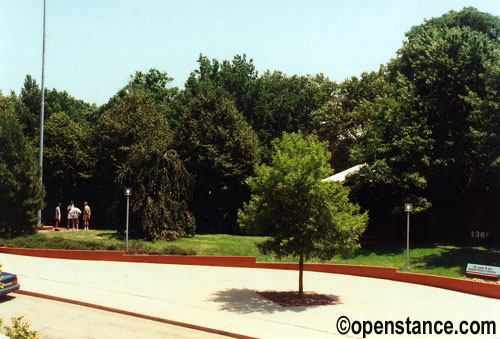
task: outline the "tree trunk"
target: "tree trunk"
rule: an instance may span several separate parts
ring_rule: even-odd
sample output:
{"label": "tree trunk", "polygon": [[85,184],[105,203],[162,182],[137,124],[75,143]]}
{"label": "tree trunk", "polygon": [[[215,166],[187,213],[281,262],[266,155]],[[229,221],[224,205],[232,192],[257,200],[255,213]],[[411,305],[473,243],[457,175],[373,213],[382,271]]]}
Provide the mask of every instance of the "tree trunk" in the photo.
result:
{"label": "tree trunk", "polygon": [[300,254],[299,263],[299,288],[298,295],[300,299],[303,295],[303,270],[304,258],[303,254]]}

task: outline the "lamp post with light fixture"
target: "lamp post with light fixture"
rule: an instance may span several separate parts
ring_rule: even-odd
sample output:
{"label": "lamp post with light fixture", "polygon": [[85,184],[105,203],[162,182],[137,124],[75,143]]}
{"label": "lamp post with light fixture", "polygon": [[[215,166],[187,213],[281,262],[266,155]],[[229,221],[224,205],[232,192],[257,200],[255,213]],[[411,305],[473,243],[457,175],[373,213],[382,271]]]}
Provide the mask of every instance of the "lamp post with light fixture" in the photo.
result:
{"label": "lamp post with light fixture", "polygon": [[124,190],[124,194],[127,198],[126,218],[126,252],[128,252],[128,242],[129,224],[129,201],[130,197],[132,194],[132,189],[130,188],[125,188]]}
{"label": "lamp post with light fixture", "polygon": [[410,203],[405,203],[404,208],[405,212],[407,212],[407,250],[406,267],[407,271],[409,268],[409,241],[410,223],[410,214],[412,210],[412,204]]}

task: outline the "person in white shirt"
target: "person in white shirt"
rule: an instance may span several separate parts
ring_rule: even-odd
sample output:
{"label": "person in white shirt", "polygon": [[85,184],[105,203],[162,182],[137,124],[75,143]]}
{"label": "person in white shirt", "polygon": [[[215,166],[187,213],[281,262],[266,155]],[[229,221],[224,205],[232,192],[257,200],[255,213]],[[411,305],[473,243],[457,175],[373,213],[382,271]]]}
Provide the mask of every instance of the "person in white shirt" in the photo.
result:
{"label": "person in white shirt", "polygon": [[72,226],[73,230],[79,231],[79,222],[78,224],[80,214],[82,213],[80,209],[77,207],[75,206],[71,209],[70,214],[72,218]]}
{"label": "person in white shirt", "polygon": [[55,229],[58,230],[59,223],[61,220],[61,213],[60,208],[62,204],[60,203],[59,202],[57,208],[56,206],[55,215]]}
{"label": "person in white shirt", "polygon": [[70,227],[70,224],[72,224],[72,216],[70,212],[74,207],[74,201],[71,201],[69,206],[67,208],[68,215],[67,216],[67,227],[68,231]]}

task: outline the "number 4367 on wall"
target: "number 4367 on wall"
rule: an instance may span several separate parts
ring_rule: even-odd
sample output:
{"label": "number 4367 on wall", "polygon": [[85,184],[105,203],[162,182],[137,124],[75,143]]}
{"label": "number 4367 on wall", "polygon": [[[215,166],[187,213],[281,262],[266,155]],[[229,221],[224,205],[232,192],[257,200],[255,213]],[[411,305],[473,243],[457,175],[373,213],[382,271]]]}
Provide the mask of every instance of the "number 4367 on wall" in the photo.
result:
{"label": "number 4367 on wall", "polygon": [[474,238],[483,238],[483,239],[488,237],[489,236],[489,232],[487,232],[481,231],[483,232],[477,231],[472,231],[471,233],[471,237]]}

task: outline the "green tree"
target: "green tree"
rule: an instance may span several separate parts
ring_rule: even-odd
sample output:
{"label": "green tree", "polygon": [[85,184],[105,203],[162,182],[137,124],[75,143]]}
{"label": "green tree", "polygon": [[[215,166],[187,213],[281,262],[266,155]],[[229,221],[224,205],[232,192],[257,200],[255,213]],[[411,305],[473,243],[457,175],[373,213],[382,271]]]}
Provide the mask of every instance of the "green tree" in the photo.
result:
{"label": "green tree", "polygon": [[36,211],[43,206],[44,190],[40,180],[40,169],[35,152],[22,132],[22,128],[16,119],[14,112],[14,107],[10,99],[3,97],[0,92],[0,211],[0,228],[5,228],[8,234],[19,234],[34,233],[38,220]]}
{"label": "green tree", "polygon": [[18,97],[13,92],[11,96],[14,99],[15,111],[19,121],[23,129],[23,132],[27,138],[31,141],[39,134],[41,102],[41,91],[39,86],[36,81],[30,75],[26,75],[23,88],[22,88]]}
{"label": "green tree", "polygon": [[[46,90],[45,99],[45,119],[48,120],[54,113],[65,112],[73,121],[83,125],[95,124],[98,118],[97,107],[95,104],[89,104],[82,100],[77,99],[73,97],[66,91],[58,91],[55,89],[50,90]],[[40,103],[38,103],[38,107],[40,107]]]}
{"label": "green tree", "polygon": [[137,89],[131,91],[118,100],[111,108],[102,115],[93,131],[94,137],[93,144],[97,147],[96,152],[98,156],[98,167],[109,171],[113,173],[124,163],[133,147],[137,144],[147,140],[152,141],[162,149],[167,149],[173,139],[168,123],[159,106],[147,91]]}
{"label": "green tree", "polygon": [[204,84],[208,82],[215,86],[223,88],[233,99],[236,107],[245,117],[251,125],[253,121],[254,106],[258,96],[256,82],[258,78],[258,73],[251,59],[247,61],[245,53],[241,56],[236,54],[231,61],[225,60],[221,63],[215,59],[209,60],[206,56],[200,55],[198,62],[199,66],[198,69],[193,71],[186,82],[184,94],[188,102],[202,91],[205,85]]}
{"label": "green tree", "polygon": [[173,137],[166,118],[160,106],[147,90],[135,88],[122,97],[107,111],[101,116],[94,131],[93,142],[98,167],[93,184],[97,192],[110,192],[105,196],[100,196],[98,208],[106,212],[109,222],[116,225],[121,218],[124,208],[123,189],[124,185],[132,187],[134,193],[132,200],[131,234],[151,239],[171,239],[181,236],[193,235],[194,229],[194,222],[186,205],[191,177],[177,157],[164,155],[172,146]]}
{"label": "green tree", "polygon": [[311,120],[312,113],[328,101],[336,85],[321,74],[314,76],[288,76],[280,71],[272,72],[268,71],[259,77],[252,59],[247,60],[246,55],[235,55],[232,61],[225,60],[221,62],[215,59],[210,60],[201,54],[198,60],[199,65],[198,69],[192,72],[185,85],[184,98],[186,105],[204,89],[207,85],[224,89],[233,100],[235,105],[255,131],[263,148],[268,151],[272,139],[280,136],[283,131],[291,132],[301,130],[306,130],[312,127]]}
{"label": "green tree", "polygon": [[162,239],[174,240],[180,237],[193,236],[195,231],[195,220],[187,205],[192,178],[177,155],[175,150],[158,149],[154,145],[146,142],[135,145],[129,154],[126,163],[119,167],[117,181],[121,187],[133,187],[133,194],[131,201],[131,221],[130,233],[153,241]]}
{"label": "green tree", "polygon": [[[465,229],[471,226],[482,227],[498,219],[498,210],[492,202],[500,198],[500,188],[498,180],[500,173],[500,151],[499,136],[500,116],[498,93],[500,89],[500,56],[498,52],[500,45],[500,18],[480,12],[473,8],[465,8],[458,12],[452,11],[440,17],[427,20],[421,25],[412,28],[407,34],[407,40],[398,52],[398,57],[388,65],[390,75],[395,83],[401,73],[413,88],[419,103],[416,119],[426,125],[425,130],[429,131],[427,153],[429,160],[428,170],[419,173],[427,180],[427,198],[432,204],[432,214],[436,223],[446,225],[451,233],[465,235]],[[446,214],[449,210],[458,211],[450,217]]]}
{"label": "green tree", "polygon": [[222,88],[212,87],[211,83],[206,83],[206,87],[190,102],[183,117],[179,137],[179,149],[181,156],[185,161],[188,169],[195,177],[194,191],[191,209],[195,214],[199,229],[206,231],[236,232],[236,214],[242,203],[248,199],[248,190],[244,182],[245,178],[252,173],[253,168],[259,161],[258,139],[254,132],[237,109],[229,95]]}
{"label": "green tree", "polygon": [[366,134],[365,128],[375,116],[372,104],[379,98],[386,97],[390,91],[389,83],[386,79],[385,73],[385,69],[381,68],[379,72],[363,73],[360,78],[354,77],[347,79],[338,85],[332,93],[331,99],[320,108],[313,112],[312,121],[314,128],[320,139],[328,141],[330,151],[332,154],[331,164],[335,171],[341,171],[358,164],[350,156],[351,149],[363,141]]}
{"label": "green tree", "polygon": [[121,89],[105,104],[100,107],[97,114],[99,116],[116,105],[122,98],[133,91],[141,91],[149,93],[149,94],[159,108],[164,114],[172,128],[178,129],[179,120],[183,107],[182,102],[179,97],[179,89],[168,85],[174,80],[165,73],[153,68],[146,73],[138,71],[133,75],[131,75],[128,84]]}
{"label": "green tree", "polygon": [[335,92],[336,87],[335,83],[329,80],[320,74],[315,76],[290,76],[278,71],[272,72],[266,71],[258,80],[256,93],[257,91],[258,98],[251,117],[247,118],[250,122],[257,133],[262,144],[268,149],[272,140],[280,136],[282,132],[294,132],[311,130],[313,127],[312,113],[320,108],[331,99],[331,95]]}
{"label": "green tree", "polygon": [[459,12],[452,11],[440,17],[427,20],[421,25],[413,27],[407,34],[407,40],[394,60],[380,70],[387,83],[364,103],[355,105],[370,112],[371,117],[364,126],[364,134],[360,142],[351,149],[350,155],[353,162],[368,164],[358,175],[352,176],[353,194],[362,207],[371,210],[371,220],[379,223],[378,231],[388,233],[386,227],[390,223],[381,220],[392,215],[392,234],[402,236],[404,231],[395,225],[405,225],[397,220],[404,202],[412,202],[422,214],[418,218],[417,236],[436,239],[464,238],[470,229],[489,231],[499,227],[500,215],[495,203],[500,196],[499,178],[500,174],[500,100],[497,94],[500,90],[500,57],[498,53],[500,45],[500,19],[472,8],[466,8]]}
{"label": "green tree", "polygon": [[331,168],[328,163],[329,155],[326,143],[321,143],[315,135],[304,138],[298,133],[288,134],[284,133],[281,140],[274,141],[271,165],[264,164],[256,168],[256,175],[248,180],[252,194],[251,199],[238,213],[238,222],[245,231],[252,234],[268,234],[272,238],[259,245],[259,250],[263,253],[273,252],[280,258],[287,255],[299,256],[299,296],[303,295],[303,261],[313,257],[318,257],[324,260],[331,258],[337,253],[347,255],[360,246],[357,241],[364,230],[367,220],[367,213],[359,213],[359,207],[348,201],[348,189],[337,183],[327,183],[320,181],[331,173]]}
{"label": "green tree", "polygon": [[[17,117],[23,128],[24,133],[31,142],[39,136],[41,100],[41,91],[37,82],[28,74],[25,79],[24,85],[17,97],[13,92],[11,96],[14,100],[15,109]],[[97,106],[94,104],[89,104],[81,100],[76,99],[70,95],[65,91],[60,92],[55,89],[49,90],[45,88],[45,100],[44,117],[46,122],[50,118],[52,114],[63,111],[74,121],[83,124],[94,124],[97,118]]]}
{"label": "green tree", "polygon": [[[90,130],[86,124],[82,125],[74,121],[64,112],[58,112],[52,114],[45,124],[44,139],[44,171],[43,180],[47,193],[47,206],[54,207],[59,202],[66,202],[79,199],[92,200],[90,194],[89,185],[91,177],[94,171],[95,163],[95,159],[89,143],[90,134]],[[53,208],[49,208],[44,214],[45,219],[52,221],[53,215]]]}
{"label": "green tree", "polygon": [[[391,234],[393,241],[405,231],[400,227],[405,223],[399,222],[398,217],[403,213],[402,209],[404,201],[413,203],[415,212],[425,212],[431,205],[427,192],[428,186],[426,174],[429,169],[430,163],[429,152],[431,132],[428,128],[425,117],[419,114],[419,104],[412,85],[401,76],[396,84],[389,84],[383,94],[363,104],[364,108],[370,112],[370,118],[364,127],[362,139],[351,147],[350,154],[352,158],[357,164],[366,164],[360,171],[348,178],[348,183],[351,187],[351,193],[355,200],[366,210],[370,210],[371,232],[386,237]],[[392,224],[387,221],[392,219]]]}
{"label": "green tree", "polygon": [[[129,155],[137,144],[148,142],[154,143],[158,149],[169,149],[172,138],[168,124],[159,107],[151,96],[145,91],[137,89],[131,91],[116,101],[110,109],[102,114],[92,132],[91,141],[92,149],[96,158],[96,169],[92,183],[95,194],[99,199],[93,210],[102,211],[106,217],[106,223],[117,225],[123,206],[123,194],[122,189],[116,181],[119,168],[126,163]],[[109,192],[105,195],[99,194],[99,192]]]}

